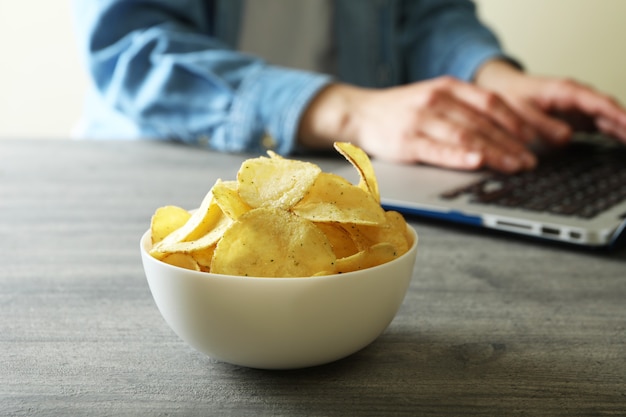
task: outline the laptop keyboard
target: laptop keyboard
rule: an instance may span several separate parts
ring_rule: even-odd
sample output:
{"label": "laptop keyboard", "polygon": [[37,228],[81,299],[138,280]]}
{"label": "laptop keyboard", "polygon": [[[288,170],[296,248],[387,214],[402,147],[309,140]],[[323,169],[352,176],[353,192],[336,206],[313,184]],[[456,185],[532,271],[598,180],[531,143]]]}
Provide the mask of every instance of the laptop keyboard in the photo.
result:
{"label": "laptop keyboard", "polygon": [[626,200],[626,146],[595,146],[588,142],[573,143],[562,151],[548,158],[541,159],[536,170],[510,175],[494,173],[479,181],[462,188],[448,191],[440,196],[445,199],[453,199],[467,194],[471,203],[518,208],[535,212],[541,212],[586,218],[592,218],[604,211]]}

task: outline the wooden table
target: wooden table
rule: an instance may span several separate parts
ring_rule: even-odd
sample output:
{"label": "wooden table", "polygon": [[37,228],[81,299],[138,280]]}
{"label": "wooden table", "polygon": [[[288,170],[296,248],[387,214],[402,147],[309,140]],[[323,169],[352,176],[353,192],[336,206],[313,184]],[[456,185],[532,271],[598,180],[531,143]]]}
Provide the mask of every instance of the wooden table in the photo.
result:
{"label": "wooden table", "polygon": [[[220,155],[180,145],[163,143],[0,140],[0,415],[19,416],[105,415],[122,416],[155,415],[292,416],[382,416],[405,415],[440,416],[626,416],[626,250],[609,253],[583,251],[464,229],[452,228],[412,218],[421,238],[415,275],[401,310],[386,332],[367,348],[343,360],[325,366],[291,371],[260,371],[213,361],[187,346],[166,326],[153,301],[141,267],[138,242],[155,208],[169,203],[193,209],[218,177],[232,180],[243,157]],[[325,168],[345,163],[338,158],[320,161]]]}

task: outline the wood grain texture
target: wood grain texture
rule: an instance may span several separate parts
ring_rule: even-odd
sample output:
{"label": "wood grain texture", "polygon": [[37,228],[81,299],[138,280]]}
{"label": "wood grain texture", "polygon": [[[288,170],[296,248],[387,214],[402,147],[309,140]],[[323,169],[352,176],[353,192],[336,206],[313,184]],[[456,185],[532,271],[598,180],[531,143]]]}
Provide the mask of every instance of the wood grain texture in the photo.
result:
{"label": "wood grain texture", "polygon": [[[261,371],[215,362],[182,343],[166,325],[153,302],[141,266],[138,243],[155,208],[168,203],[194,209],[217,178],[233,179],[243,157],[214,154],[193,148],[163,143],[0,140],[0,415],[19,416],[99,415],[342,416],[356,415],[489,416],[626,416],[626,250],[611,253],[589,252],[411,219],[421,238],[414,279],[399,314],[384,334],[367,348],[343,360],[325,366],[293,371]],[[332,167],[335,161],[326,159],[322,165]]]}

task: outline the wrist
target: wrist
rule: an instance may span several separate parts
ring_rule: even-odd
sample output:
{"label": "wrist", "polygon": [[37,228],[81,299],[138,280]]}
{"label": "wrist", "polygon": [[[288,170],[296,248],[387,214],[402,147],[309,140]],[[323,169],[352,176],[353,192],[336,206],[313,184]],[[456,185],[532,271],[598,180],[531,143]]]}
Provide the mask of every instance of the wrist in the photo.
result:
{"label": "wrist", "polygon": [[477,86],[491,90],[497,91],[501,91],[506,89],[508,83],[524,74],[519,67],[504,59],[493,59],[484,63],[476,72],[474,78],[474,82]]}
{"label": "wrist", "polygon": [[354,116],[352,110],[359,94],[360,88],[344,84],[331,84],[320,91],[311,101],[301,118],[298,131],[298,140],[300,144],[308,148],[316,149],[331,148],[334,141],[354,141]]}

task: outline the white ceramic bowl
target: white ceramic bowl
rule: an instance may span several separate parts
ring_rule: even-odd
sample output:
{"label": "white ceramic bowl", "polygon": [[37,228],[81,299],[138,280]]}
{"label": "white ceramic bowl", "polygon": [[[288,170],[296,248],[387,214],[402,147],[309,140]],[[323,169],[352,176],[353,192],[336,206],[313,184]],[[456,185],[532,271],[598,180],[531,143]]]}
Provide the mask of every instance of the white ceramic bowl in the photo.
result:
{"label": "white ceramic bowl", "polygon": [[385,264],[360,271],[328,276],[301,278],[261,278],[221,275],[189,270],[169,265],[150,256],[150,231],[146,232],[141,239],[141,255],[148,283],[157,306],[165,320],[176,334],[194,348],[217,360],[252,368],[275,369],[301,368],[323,364],[345,357],[365,347],[377,338],[393,320],[403,300],[412,277],[417,251],[417,235],[413,228],[408,227],[413,243],[409,251],[397,259]]}

